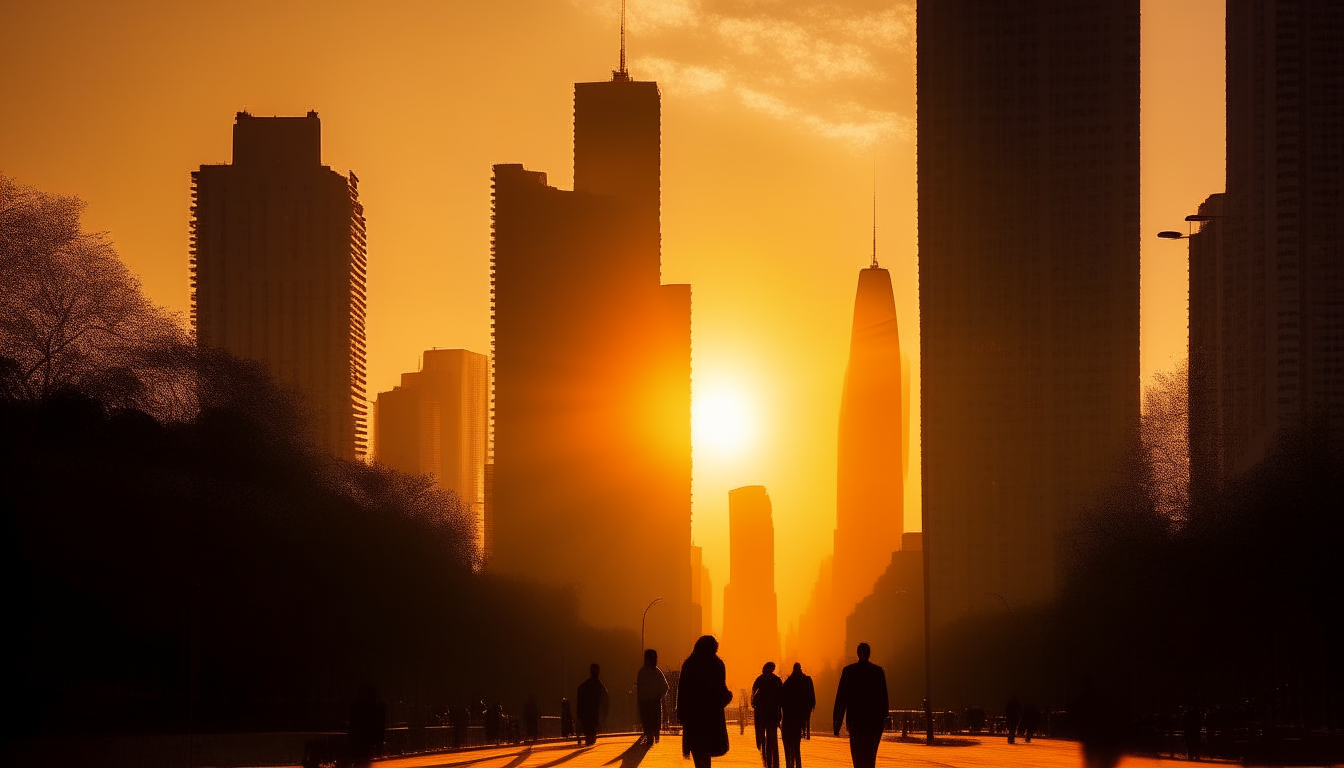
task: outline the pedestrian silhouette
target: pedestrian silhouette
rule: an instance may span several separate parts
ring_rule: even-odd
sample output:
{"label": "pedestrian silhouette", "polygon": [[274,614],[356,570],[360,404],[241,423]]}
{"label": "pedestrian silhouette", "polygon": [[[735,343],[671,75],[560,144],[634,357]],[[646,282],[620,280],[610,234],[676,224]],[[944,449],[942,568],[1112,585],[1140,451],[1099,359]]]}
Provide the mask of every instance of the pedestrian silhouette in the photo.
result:
{"label": "pedestrian silhouette", "polygon": [[574,736],[575,732],[573,715],[570,703],[567,698],[562,698],[561,703],[560,725],[561,737],[566,740]]}
{"label": "pedestrian silhouette", "polygon": [[469,708],[465,706],[452,707],[449,712],[449,719],[452,735],[452,745],[453,749],[459,749],[464,745],[470,716]]}
{"label": "pedestrian silhouette", "polygon": [[1022,722],[1021,733],[1026,743],[1030,743],[1033,737],[1038,731],[1040,727],[1040,710],[1036,705],[1032,704],[1023,705],[1022,714]]}
{"label": "pedestrian silhouette", "polygon": [[1183,714],[1182,722],[1187,751],[1187,758],[1192,761],[1200,760],[1201,748],[1202,715],[1198,706],[1188,706]]}
{"label": "pedestrian silhouette", "polygon": [[381,753],[385,738],[386,712],[385,705],[377,701],[376,689],[367,686],[360,689],[351,710],[347,740],[347,748],[351,764],[358,768],[363,768],[370,765],[374,757]]}
{"label": "pedestrian silhouette", "polygon": [[728,750],[728,737],[724,708],[732,701],[733,695],[726,685],[726,670],[722,661],[717,655],[718,641],[709,634],[698,639],[691,654],[683,663],[678,680],[677,715],[683,729],[683,756],[693,757],[695,768],[710,768],[711,758],[725,755]]}
{"label": "pedestrian silhouette", "polygon": [[794,663],[792,672],[783,684],[781,732],[784,748],[785,768],[801,768],[800,744],[816,704],[815,691],[812,679],[803,673],[801,663]]}
{"label": "pedestrian silhouette", "polygon": [[503,737],[502,729],[503,725],[503,709],[501,704],[497,703],[488,707],[485,714],[485,725],[486,739],[488,743],[499,743]]}
{"label": "pedestrian silhouette", "polygon": [[868,643],[860,643],[857,648],[858,661],[845,667],[838,686],[833,715],[833,732],[838,737],[843,723],[848,726],[851,756],[854,768],[874,768],[878,749],[888,713],[888,693],[883,669],[869,661],[871,651]]}
{"label": "pedestrian silhouette", "polygon": [[539,707],[536,696],[532,694],[527,701],[524,707],[524,712],[523,716],[526,730],[526,737],[529,742],[537,742],[539,732],[540,718]]}
{"label": "pedestrian silhouette", "polygon": [[761,752],[764,768],[779,768],[779,756],[778,733],[781,717],[783,683],[774,672],[776,666],[774,662],[767,662],[763,665],[762,673],[753,684],[751,700],[754,711],[758,748]]}
{"label": "pedestrian silhouette", "polygon": [[1013,745],[1020,725],[1022,710],[1020,702],[1015,694],[1012,694],[1005,706],[1005,721],[1007,733],[1007,742]]}
{"label": "pedestrian silhouette", "polygon": [[656,650],[646,649],[644,653],[644,663],[637,674],[636,689],[637,704],[643,729],[642,739],[650,745],[657,742],[660,734],[662,715],[662,700],[668,689],[667,680],[657,665],[658,658]]}
{"label": "pedestrian silhouette", "polygon": [[594,662],[590,667],[590,677],[579,686],[576,698],[579,724],[584,743],[589,746],[595,743],[598,730],[605,721],[609,710],[609,696],[606,688],[599,678],[600,666]]}

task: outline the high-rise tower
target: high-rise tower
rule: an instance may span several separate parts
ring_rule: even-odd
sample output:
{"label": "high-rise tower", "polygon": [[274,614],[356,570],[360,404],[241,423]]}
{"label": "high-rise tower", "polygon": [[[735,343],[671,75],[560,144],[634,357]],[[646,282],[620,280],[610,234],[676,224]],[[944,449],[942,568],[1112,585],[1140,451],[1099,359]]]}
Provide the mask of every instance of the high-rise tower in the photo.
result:
{"label": "high-rise tower", "polygon": [[477,525],[478,537],[482,538],[488,397],[488,360],[486,356],[463,349],[432,349],[424,352],[422,370],[402,374],[400,386],[378,395],[375,405],[375,457],[382,463],[407,473],[433,475],[440,488],[453,491],[470,510]]}
{"label": "high-rise tower", "polygon": [[233,130],[233,163],[225,165],[203,165],[192,174],[192,317],[198,343],[265,363],[274,377],[302,393],[317,443],[332,454],[350,459],[361,457],[365,449],[365,228],[355,175],[344,176],[321,164],[320,119],[315,111],[304,117],[257,117],[239,111]]}
{"label": "high-rise tower", "polygon": [[601,626],[637,626],[643,609],[655,597],[665,600],[647,622],[651,648],[685,648],[692,626],[690,511],[690,286],[660,283],[660,98],[656,83],[633,81],[622,68],[611,81],[575,84],[574,192],[547,186],[545,176],[516,165],[496,165],[494,186],[493,311],[494,328],[493,477],[487,527],[491,534],[491,569],[577,589],[584,618]]}
{"label": "high-rise tower", "polygon": [[764,486],[747,486],[729,491],[730,579],[724,590],[724,607],[722,653],[729,672],[729,683],[734,687],[749,687],[766,661],[774,661],[780,667],[785,666],[780,658],[777,599],[774,574],[774,533],[771,502]]}
{"label": "high-rise tower", "polygon": [[1303,427],[1339,443],[1344,440],[1344,203],[1344,12],[1331,0],[1229,0],[1227,7],[1227,194],[1212,196],[1199,211],[1208,218],[1191,241],[1191,493],[1197,494],[1249,469],[1265,457],[1285,430]]}
{"label": "high-rise tower", "polygon": [[901,358],[893,291],[889,272],[878,265],[875,251],[872,265],[860,271],[853,316],[850,356],[845,376],[839,424],[836,527],[834,537],[833,591],[837,616],[843,618],[865,597],[889,563],[893,552],[900,549],[904,525],[903,516]]}
{"label": "high-rise tower", "polygon": [[970,614],[1051,601],[1061,583],[1060,548],[1080,512],[1112,480],[1137,426],[1139,414],[1139,0],[944,0],[917,5],[919,238],[924,548],[928,560],[930,608],[935,629]]}

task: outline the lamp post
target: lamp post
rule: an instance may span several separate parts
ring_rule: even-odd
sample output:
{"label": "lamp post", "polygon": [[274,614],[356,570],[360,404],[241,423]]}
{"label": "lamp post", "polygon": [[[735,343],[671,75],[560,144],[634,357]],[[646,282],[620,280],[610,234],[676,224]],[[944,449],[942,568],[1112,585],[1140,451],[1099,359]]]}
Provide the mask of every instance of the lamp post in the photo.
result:
{"label": "lamp post", "polygon": [[663,597],[658,597],[651,601],[644,610],[641,621],[641,633],[640,650],[642,654],[645,649],[645,630],[647,614],[653,606],[663,601]]}
{"label": "lamp post", "polygon": [[1221,215],[1193,214],[1185,216],[1185,220],[1188,224],[1188,228],[1187,233],[1183,233],[1173,230],[1165,230],[1157,233],[1158,238],[1170,240],[1189,239],[1193,234],[1189,225],[1196,222],[1201,223],[1222,218]]}

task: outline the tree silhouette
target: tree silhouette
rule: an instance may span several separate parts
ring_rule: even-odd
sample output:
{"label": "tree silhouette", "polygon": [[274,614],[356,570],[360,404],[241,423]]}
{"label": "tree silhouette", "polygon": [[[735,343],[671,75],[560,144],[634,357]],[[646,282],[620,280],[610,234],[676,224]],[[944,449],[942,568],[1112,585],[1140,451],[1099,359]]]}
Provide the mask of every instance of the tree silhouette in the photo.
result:
{"label": "tree silhouette", "polygon": [[145,299],[138,281],[120,260],[107,233],[83,232],[79,219],[87,204],[75,197],[51,195],[0,174],[0,281],[6,288],[0,295],[0,348],[15,364],[10,380],[26,398],[45,398],[62,389],[75,388],[115,405],[162,412],[181,408],[185,390],[171,386],[182,369],[181,351],[188,338],[174,317]]}

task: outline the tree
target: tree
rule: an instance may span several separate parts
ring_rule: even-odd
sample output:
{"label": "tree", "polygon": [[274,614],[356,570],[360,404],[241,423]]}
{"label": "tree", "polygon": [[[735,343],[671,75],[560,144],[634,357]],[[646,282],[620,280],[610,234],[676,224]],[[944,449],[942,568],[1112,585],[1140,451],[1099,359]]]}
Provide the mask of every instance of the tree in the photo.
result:
{"label": "tree", "polygon": [[114,406],[136,407],[158,415],[183,416],[183,408],[190,410],[190,388],[183,376],[189,338],[174,316],[145,299],[138,280],[121,261],[107,233],[83,232],[79,221],[86,204],[77,197],[52,195],[0,175],[0,304],[0,354],[14,362],[9,383],[26,399],[44,399],[63,389],[78,389]]}
{"label": "tree", "polygon": [[1178,526],[1187,522],[1189,510],[1190,458],[1189,453],[1189,414],[1188,399],[1189,369],[1188,360],[1182,360],[1174,370],[1157,374],[1152,385],[1144,392],[1144,405],[1141,426],[1141,440],[1152,501],[1157,511]]}

